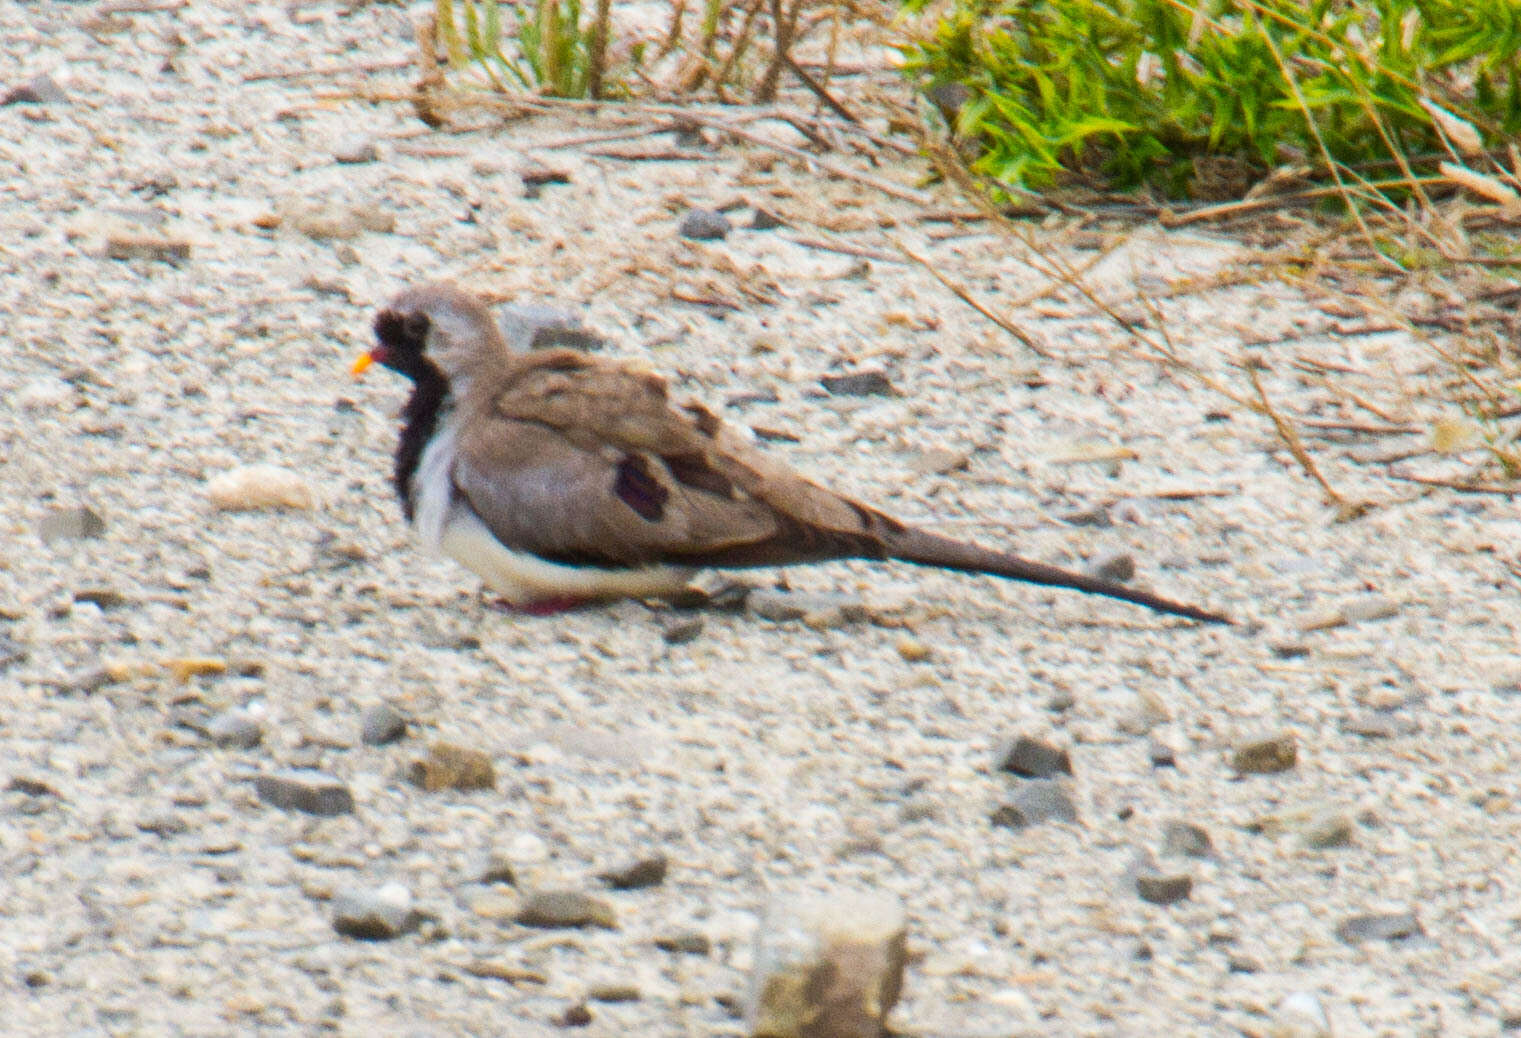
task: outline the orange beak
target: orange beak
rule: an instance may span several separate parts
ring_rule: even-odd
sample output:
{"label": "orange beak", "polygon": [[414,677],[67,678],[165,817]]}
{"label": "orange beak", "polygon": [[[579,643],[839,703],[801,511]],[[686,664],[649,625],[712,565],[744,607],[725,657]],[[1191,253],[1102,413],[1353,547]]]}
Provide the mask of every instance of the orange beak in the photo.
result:
{"label": "orange beak", "polygon": [[366,352],[356,358],[351,367],[351,375],[357,377],[362,375],[374,362],[374,357],[372,352]]}

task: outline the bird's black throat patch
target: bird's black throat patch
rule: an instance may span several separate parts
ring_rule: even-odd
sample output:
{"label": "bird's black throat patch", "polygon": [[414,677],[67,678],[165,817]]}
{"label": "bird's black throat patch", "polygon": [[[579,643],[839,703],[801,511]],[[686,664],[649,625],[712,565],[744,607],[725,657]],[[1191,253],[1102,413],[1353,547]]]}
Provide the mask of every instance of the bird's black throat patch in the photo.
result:
{"label": "bird's black throat patch", "polygon": [[413,391],[402,412],[403,427],[394,460],[393,481],[406,520],[410,522],[414,516],[411,483],[425,449],[436,430],[441,409],[449,393],[449,384],[442,371],[430,360],[422,356],[416,365],[406,373],[414,382]]}

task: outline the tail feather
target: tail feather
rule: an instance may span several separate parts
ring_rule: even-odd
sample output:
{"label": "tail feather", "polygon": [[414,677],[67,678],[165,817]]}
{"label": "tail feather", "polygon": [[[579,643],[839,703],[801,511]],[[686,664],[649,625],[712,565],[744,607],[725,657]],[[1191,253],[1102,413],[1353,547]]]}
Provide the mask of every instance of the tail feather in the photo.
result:
{"label": "tail feather", "polygon": [[905,562],[972,573],[988,574],[1035,584],[1068,588],[1137,604],[1156,611],[1210,623],[1232,624],[1231,620],[1224,615],[1111,581],[955,540],[911,527],[903,527],[882,538],[890,557]]}

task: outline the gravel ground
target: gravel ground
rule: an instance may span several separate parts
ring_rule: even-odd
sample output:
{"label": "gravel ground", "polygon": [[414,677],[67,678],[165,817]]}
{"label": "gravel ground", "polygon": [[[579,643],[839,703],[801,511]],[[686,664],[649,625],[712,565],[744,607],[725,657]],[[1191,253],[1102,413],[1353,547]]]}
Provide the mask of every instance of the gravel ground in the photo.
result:
{"label": "gravel ground", "polygon": [[[751,147],[722,146],[701,161],[629,162],[544,145],[606,124],[542,118],[475,133],[425,133],[408,109],[317,100],[312,80],[267,74],[405,58],[410,14],[395,6],[201,4],[155,12],[83,3],[0,6],[11,87],[46,72],[64,99],[0,108],[6,177],[0,298],[10,323],[0,357],[0,520],[8,547],[0,561],[0,1016],[14,1034],[557,1034],[587,1002],[592,1035],[737,1035],[758,915],[782,893],[881,890],[905,902],[913,956],[895,1030],[923,1036],[1114,1034],[1492,1034],[1520,1026],[1514,736],[1521,718],[1514,506],[1442,491],[1392,496],[1352,460],[1361,443],[1331,444],[1321,459],[1343,492],[1382,500],[1364,518],[1338,523],[1259,418],[1133,357],[1115,328],[1060,292],[1018,312],[1059,360],[1029,355],[893,253],[882,223],[990,300],[1019,298],[1042,283],[996,236],[916,221],[913,207]],[[538,620],[489,609],[469,574],[410,545],[387,481],[401,381],[345,374],[377,304],[405,284],[458,276],[501,299],[576,304],[616,354],[643,359],[738,422],[795,436],[774,449],[816,478],[937,528],[1076,567],[1129,554],[1143,583],[1246,620],[1236,629],[1201,628],[1085,596],[894,566],[840,564],[750,578],[862,606],[779,623],[740,611],[682,614],[632,603]],[[1176,296],[1164,310],[1183,350],[1207,367],[1250,346],[1416,371],[1428,355],[1399,333],[1338,334],[1335,317],[1282,287],[1238,285]],[[1227,269],[1231,242],[1141,234],[1092,267],[1093,285],[1150,288]],[[1023,734],[1069,749],[1076,822],[994,825],[1032,787],[996,769],[998,746]],[[513,922],[521,890],[480,879],[490,861],[509,864],[519,887],[584,889],[613,908],[616,928],[548,929]],[[334,932],[339,895],[400,884],[426,918],[413,934],[372,942]],[[212,508],[212,480],[252,463],[294,469],[313,506],[233,513]],[[312,767],[347,785],[354,810],[326,818],[268,805],[254,776]],[[437,740],[485,751],[496,769],[495,791],[421,790],[408,769]],[[1296,762],[1276,774],[1239,773],[1232,755],[1263,735],[1293,741]],[[610,891],[595,876],[629,857],[667,857],[663,884]],[[687,208],[735,205],[727,240],[684,242],[675,231]],[[1142,900],[1134,864],[1143,853],[1192,890],[1172,905]],[[882,370],[896,395],[829,395],[821,375]],[[366,712],[385,702],[411,720],[400,742],[361,740]],[[530,155],[570,175],[529,198],[518,173]],[[1176,852],[1179,820],[1204,829],[1213,850],[1202,858]],[[793,243],[801,235],[882,251],[871,261]],[[1270,394],[1323,393],[1271,363]],[[746,206],[765,206],[793,229],[749,231]],[[707,938],[707,953],[660,950],[655,941],[687,933]],[[369,84],[400,89],[411,73],[374,71]]]}

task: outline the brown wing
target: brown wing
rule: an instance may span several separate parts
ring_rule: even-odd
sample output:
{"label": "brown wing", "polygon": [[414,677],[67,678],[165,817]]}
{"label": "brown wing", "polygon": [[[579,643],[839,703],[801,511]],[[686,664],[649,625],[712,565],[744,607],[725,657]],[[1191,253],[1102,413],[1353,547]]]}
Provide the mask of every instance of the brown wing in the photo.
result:
{"label": "brown wing", "polygon": [[765,460],[754,447],[700,405],[672,406],[663,380],[569,351],[545,351],[520,357],[478,400],[464,402],[472,410],[457,451],[454,481],[498,539],[509,546],[562,561],[634,566],[663,562],[704,566],[773,565],[857,555],[882,556],[887,552],[873,526],[892,520],[838,497]]}

